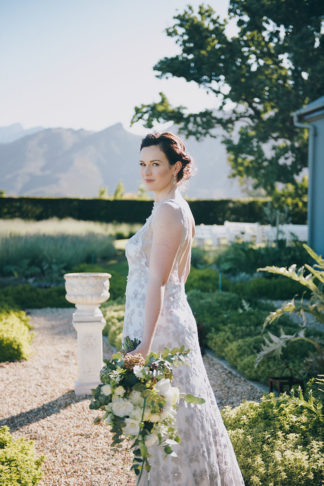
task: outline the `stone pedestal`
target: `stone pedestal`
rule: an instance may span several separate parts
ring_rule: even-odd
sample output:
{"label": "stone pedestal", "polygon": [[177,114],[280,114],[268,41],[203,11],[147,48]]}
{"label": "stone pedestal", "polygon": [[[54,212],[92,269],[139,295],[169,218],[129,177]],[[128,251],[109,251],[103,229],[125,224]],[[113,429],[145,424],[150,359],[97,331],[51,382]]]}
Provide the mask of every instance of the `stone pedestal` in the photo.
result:
{"label": "stone pedestal", "polygon": [[109,279],[111,275],[107,273],[69,273],[64,275],[66,291],[66,299],[76,305],[76,312],[73,313],[73,325],[77,332],[77,346],[78,374],[75,386],[75,392],[76,396],[85,395],[91,395],[91,389],[96,387],[100,382],[100,370],[104,365],[103,361],[102,338],[102,330],[105,325],[105,320],[99,307],[100,304],[106,301],[109,297]]}

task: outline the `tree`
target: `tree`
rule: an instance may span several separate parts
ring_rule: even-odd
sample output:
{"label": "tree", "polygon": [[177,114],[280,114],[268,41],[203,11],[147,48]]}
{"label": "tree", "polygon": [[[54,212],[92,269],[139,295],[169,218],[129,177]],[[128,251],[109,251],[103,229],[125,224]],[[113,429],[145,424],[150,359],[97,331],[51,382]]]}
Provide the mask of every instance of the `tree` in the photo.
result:
{"label": "tree", "polygon": [[[166,34],[178,44],[180,52],[177,56],[162,58],[154,67],[158,78],[181,77],[187,81],[196,83],[214,97],[213,102],[219,109],[206,109],[198,113],[189,113],[184,106],[172,107],[165,93],[160,93],[160,101],[136,107],[131,123],[142,120],[147,128],[152,128],[154,122],[172,121],[179,126],[179,132],[188,137],[192,136],[199,140],[207,135],[215,137],[214,128],[221,126],[225,132],[223,142],[227,149],[232,177],[238,177],[243,183],[252,181],[253,189],[263,188],[268,195],[272,195],[273,191],[288,183],[297,185],[300,173],[307,164],[307,131],[294,126],[291,113],[324,94],[324,38],[323,34],[324,16],[324,1],[317,0],[230,0],[228,20],[221,20],[210,6],[200,5],[196,13],[191,5],[174,17],[174,25],[166,29]],[[225,31],[229,20],[236,20],[237,34],[229,38]]]}
{"label": "tree", "polygon": [[108,189],[105,187],[101,185],[99,189],[98,196],[99,199],[107,199],[109,198]]}
{"label": "tree", "polygon": [[123,199],[125,193],[125,189],[123,183],[120,181],[119,181],[116,187],[114,194],[114,199]]}
{"label": "tree", "polygon": [[149,200],[150,198],[150,197],[143,183],[139,183],[138,188],[137,194],[137,198],[143,200]]}

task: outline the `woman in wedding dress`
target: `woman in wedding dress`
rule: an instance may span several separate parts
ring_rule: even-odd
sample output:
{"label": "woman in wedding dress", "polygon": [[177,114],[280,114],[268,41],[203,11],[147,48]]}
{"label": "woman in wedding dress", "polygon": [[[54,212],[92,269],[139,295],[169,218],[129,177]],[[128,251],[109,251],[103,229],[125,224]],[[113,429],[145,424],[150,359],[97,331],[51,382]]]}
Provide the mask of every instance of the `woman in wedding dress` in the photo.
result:
{"label": "woman in wedding dress", "polygon": [[205,404],[192,406],[181,403],[177,412],[177,429],[182,442],[174,448],[178,457],[167,456],[159,445],[149,447],[151,470],[149,476],[145,470],[140,483],[143,486],[244,486],[243,478],[231,442],[224,424],[204,366],[200,350],[196,322],[187,300],[185,285],[190,269],[192,243],[195,233],[195,222],[189,206],[180,193],[180,185],[192,174],[192,160],[180,138],[169,132],[158,134],[149,134],[142,141],[140,151],[140,172],[147,189],[154,192],[153,210],[143,226],[126,244],[126,255],[129,266],[127,281],[125,315],[123,331],[123,339],[127,336],[140,339],[141,343],[132,353],[141,353],[144,357],[151,351],[156,352],[182,345],[191,350],[188,356],[189,366],[185,365],[174,369],[173,385],[179,387],[181,393],[190,393],[205,399]]}

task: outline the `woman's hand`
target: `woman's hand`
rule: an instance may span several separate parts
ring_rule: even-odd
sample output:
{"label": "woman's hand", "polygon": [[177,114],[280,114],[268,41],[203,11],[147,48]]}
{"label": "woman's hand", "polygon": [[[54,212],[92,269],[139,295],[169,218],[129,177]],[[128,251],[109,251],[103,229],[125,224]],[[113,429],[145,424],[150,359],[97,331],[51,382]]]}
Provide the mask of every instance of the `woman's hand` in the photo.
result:
{"label": "woman's hand", "polygon": [[137,348],[132,351],[127,353],[128,354],[134,355],[135,354],[141,354],[143,357],[144,359],[150,352],[150,345],[142,342],[137,346]]}

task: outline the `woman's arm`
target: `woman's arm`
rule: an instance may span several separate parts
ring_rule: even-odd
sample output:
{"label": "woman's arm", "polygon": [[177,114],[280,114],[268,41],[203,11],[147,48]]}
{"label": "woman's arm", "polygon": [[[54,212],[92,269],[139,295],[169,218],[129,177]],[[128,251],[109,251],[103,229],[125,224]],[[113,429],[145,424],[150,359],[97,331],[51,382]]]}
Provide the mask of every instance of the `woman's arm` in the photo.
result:
{"label": "woman's arm", "polygon": [[149,270],[145,309],[145,316],[143,336],[141,344],[131,354],[140,353],[145,357],[150,351],[155,331],[157,321],[161,311],[163,303],[165,286],[167,282],[178,250],[182,239],[183,229],[181,210],[167,203],[158,207],[152,221],[153,237],[149,265]]}

